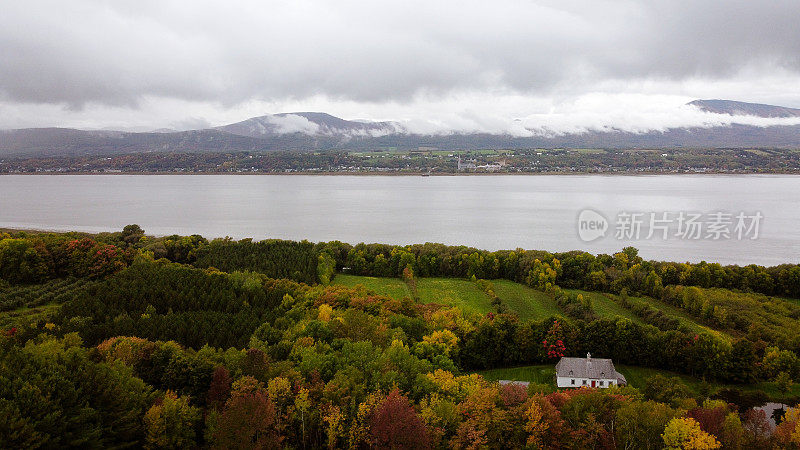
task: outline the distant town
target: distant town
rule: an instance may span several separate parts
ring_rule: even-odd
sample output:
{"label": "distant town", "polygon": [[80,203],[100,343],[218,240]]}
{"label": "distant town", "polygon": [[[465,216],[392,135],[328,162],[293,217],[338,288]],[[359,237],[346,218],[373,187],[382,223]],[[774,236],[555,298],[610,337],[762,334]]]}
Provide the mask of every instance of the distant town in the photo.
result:
{"label": "distant town", "polygon": [[372,174],[418,174],[423,175],[470,174],[604,173],[660,174],[665,173],[800,173],[800,150],[770,149],[551,149],[446,151],[433,148],[422,148],[411,151],[344,151],[307,152],[291,151],[257,152],[152,152],[100,155],[17,158],[0,158],[0,174],[71,173],[203,173],[274,174],[310,173]]}

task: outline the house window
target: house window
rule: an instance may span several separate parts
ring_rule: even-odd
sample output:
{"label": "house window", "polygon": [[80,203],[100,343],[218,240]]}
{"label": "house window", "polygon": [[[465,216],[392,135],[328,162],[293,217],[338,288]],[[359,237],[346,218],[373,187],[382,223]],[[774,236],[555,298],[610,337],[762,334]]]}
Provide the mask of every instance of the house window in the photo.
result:
{"label": "house window", "polygon": [[582,380],[582,384],[585,386],[587,385],[587,380],[583,379],[585,380]]}
{"label": "house window", "polygon": [[599,384],[602,388],[604,385],[604,381],[600,381]]}
{"label": "house window", "polygon": [[571,379],[571,384],[574,385],[575,385],[575,379]]}

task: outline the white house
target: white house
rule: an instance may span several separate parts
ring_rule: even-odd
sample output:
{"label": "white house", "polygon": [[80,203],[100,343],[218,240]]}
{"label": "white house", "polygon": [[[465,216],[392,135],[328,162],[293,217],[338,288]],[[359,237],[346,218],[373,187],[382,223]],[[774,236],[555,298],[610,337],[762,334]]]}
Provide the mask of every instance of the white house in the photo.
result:
{"label": "white house", "polygon": [[616,385],[623,385],[627,384],[625,377],[616,371],[611,359],[593,359],[588,352],[586,358],[562,357],[556,366],[556,379],[558,388],[567,388],[571,387],[576,388],[584,386],[591,387],[605,388]]}

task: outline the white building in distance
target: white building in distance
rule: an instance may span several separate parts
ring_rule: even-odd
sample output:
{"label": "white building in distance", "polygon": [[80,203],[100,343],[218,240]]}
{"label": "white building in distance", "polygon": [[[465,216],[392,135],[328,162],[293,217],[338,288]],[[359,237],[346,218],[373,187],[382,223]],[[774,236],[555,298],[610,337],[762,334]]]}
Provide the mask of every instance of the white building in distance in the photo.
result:
{"label": "white building in distance", "polygon": [[616,371],[611,359],[593,359],[588,352],[586,358],[562,357],[556,366],[556,379],[558,388],[578,388],[580,387],[605,388],[616,385],[627,385],[625,376]]}

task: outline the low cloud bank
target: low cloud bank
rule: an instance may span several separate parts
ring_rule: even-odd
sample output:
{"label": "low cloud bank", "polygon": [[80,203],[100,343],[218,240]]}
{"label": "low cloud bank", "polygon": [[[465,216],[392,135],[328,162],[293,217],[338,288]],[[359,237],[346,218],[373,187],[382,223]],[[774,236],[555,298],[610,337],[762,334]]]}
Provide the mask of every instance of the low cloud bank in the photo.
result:
{"label": "low cloud bank", "polygon": [[[671,110],[657,111],[629,111],[621,112],[577,111],[534,114],[521,118],[507,118],[495,116],[480,117],[473,114],[449,114],[435,120],[413,119],[398,122],[394,131],[398,133],[429,135],[468,134],[472,133],[503,134],[518,137],[545,137],[592,132],[611,132],[615,131],[635,133],[643,133],[683,128],[706,128],[745,125],[761,127],[800,125],[800,117],[786,118],[769,118],[746,115],[734,115],[706,112],[695,106],[685,105]],[[389,134],[388,129],[386,133],[372,133],[373,136]]]}

